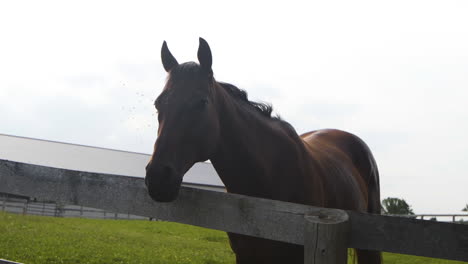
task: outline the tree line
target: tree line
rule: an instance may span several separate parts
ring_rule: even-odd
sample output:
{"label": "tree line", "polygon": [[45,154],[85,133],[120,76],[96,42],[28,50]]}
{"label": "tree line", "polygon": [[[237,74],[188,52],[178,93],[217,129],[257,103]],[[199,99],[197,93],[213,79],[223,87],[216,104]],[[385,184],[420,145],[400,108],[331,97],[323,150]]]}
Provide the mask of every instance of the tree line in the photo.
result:
{"label": "tree line", "polygon": [[[382,210],[382,214],[395,215],[414,215],[414,213],[411,207],[405,200],[400,198],[388,197],[382,201],[381,206]],[[468,204],[466,204],[464,208],[461,209],[461,211],[466,212],[468,212]]]}

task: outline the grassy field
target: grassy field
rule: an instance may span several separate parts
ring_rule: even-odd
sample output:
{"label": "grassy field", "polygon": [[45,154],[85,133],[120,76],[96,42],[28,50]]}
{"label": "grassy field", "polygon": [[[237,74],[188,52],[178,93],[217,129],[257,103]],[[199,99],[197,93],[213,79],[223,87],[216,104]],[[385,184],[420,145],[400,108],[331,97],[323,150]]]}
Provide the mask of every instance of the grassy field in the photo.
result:
{"label": "grassy field", "polygon": [[[229,263],[234,263],[234,256],[229,247],[227,236],[222,232],[174,223],[130,220],[101,220],[70,218],[60,218],[16,215],[0,212],[0,258],[16,261],[28,264],[52,264],[59,263],[70,264],[93,263],[127,263],[131,264],[174,263],[198,263],[202,264]],[[446,264],[464,263],[393,254],[384,254],[384,263]]]}

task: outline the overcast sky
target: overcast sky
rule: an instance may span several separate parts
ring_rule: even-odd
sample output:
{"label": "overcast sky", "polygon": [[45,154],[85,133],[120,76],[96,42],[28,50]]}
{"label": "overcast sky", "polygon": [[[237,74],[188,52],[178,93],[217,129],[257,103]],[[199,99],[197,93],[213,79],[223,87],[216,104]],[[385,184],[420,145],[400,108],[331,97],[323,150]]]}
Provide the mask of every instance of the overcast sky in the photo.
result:
{"label": "overcast sky", "polygon": [[160,61],[160,46],[167,39],[169,47],[179,62],[195,60],[200,35],[208,41],[212,50],[215,79],[232,83],[248,91],[251,99],[272,103],[276,112],[301,132],[323,128],[339,128],[356,134],[366,141],[374,153],[380,169],[382,197],[392,196],[406,199],[417,213],[458,213],[468,201],[468,29],[468,1],[283,1],[279,2],[265,1],[186,1],[0,1],[0,133],[141,152],[150,154],[156,137],[157,124],[153,102],[163,87],[166,75]]}

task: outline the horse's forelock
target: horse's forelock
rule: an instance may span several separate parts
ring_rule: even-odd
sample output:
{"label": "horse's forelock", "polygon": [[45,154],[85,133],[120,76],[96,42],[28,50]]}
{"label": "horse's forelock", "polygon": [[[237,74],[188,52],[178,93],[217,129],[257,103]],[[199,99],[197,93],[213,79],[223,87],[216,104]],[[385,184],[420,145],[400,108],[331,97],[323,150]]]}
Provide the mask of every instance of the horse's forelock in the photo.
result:
{"label": "horse's forelock", "polygon": [[201,68],[199,64],[195,62],[187,62],[177,66],[173,69],[171,71],[169,75],[169,80],[176,81],[182,79],[193,78],[197,76],[200,72]]}

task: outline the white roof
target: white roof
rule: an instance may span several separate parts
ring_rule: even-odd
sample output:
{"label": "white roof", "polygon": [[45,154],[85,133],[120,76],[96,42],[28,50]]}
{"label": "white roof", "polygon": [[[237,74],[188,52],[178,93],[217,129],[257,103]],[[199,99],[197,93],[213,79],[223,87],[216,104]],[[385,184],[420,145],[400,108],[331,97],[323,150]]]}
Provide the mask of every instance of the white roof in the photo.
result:
{"label": "white roof", "polygon": [[[0,134],[0,159],[10,160],[20,162],[38,165],[82,171],[121,175],[139,177],[145,177],[145,167],[151,156],[147,154],[116,150],[44,140],[22,137]],[[224,186],[213,167],[210,163],[196,163],[187,173],[184,177],[184,182],[187,183],[218,186]]]}

